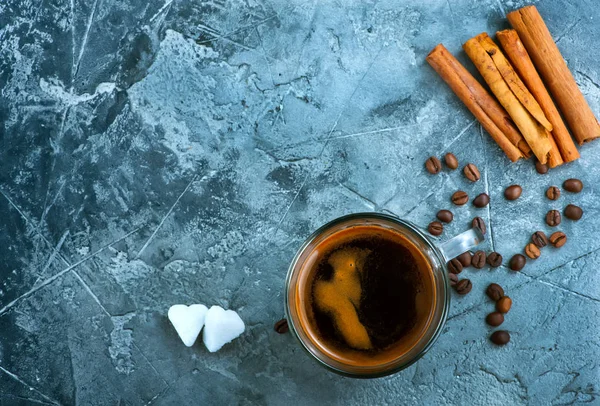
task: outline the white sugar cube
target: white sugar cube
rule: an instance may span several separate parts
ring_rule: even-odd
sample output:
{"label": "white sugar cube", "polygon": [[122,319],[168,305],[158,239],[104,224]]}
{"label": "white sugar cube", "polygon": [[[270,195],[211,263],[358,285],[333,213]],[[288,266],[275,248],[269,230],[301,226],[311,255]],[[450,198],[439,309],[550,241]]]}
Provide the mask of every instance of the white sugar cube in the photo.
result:
{"label": "white sugar cube", "polygon": [[219,306],[212,306],[208,311],[206,315],[203,336],[203,341],[207,349],[211,352],[215,352],[222,348],[222,346],[230,342],[242,334],[245,330],[245,324],[236,312],[231,310],[225,310]]}
{"label": "white sugar cube", "polygon": [[171,306],[168,312],[168,317],[182,341],[188,347],[192,347],[205,323],[205,317],[207,314],[208,310],[206,306],[201,304],[194,304],[190,306],[180,304]]}

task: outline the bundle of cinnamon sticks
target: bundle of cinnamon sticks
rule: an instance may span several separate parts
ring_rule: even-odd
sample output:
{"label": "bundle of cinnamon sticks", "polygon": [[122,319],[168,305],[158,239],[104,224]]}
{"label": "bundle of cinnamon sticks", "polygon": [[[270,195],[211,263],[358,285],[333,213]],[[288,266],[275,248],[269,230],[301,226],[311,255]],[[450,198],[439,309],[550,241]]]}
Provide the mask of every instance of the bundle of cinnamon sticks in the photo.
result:
{"label": "bundle of cinnamon sticks", "polygon": [[562,118],[567,122],[576,141],[581,145],[600,136],[600,125],[576,83],[541,16],[535,6],[528,6],[507,14],[507,18],[514,28],[495,33],[502,49],[484,32],[465,42],[463,48],[478,70],[496,99],[440,44],[433,49],[426,59],[479,121],[513,163],[521,158],[528,158],[533,154],[541,163],[554,167],[579,158],[579,152]]}

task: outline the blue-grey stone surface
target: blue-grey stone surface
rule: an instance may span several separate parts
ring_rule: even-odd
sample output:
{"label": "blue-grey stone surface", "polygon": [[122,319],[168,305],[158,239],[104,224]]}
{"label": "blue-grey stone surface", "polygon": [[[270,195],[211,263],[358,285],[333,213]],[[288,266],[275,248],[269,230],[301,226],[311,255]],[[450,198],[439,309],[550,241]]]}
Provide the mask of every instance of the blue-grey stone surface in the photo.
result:
{"label": "blue-grey stone surface", "polygon": [[[507,28],[505,13],[529,3],[521,0],[410,0],[406,1],[162,0],[7,0],[0,3],[0,405],[45,403],[110,405],[251,404],[364,404],[499,405],[600,404],[600,141],[581,147],[582,159],[540,177],[529,160],[511,164],[423,58],[440,41],[471,69],[460,44],[477,33]],[[284,277],[296,249],[312,230],[339,215],[362,211],[390,212],[426,227],[440,208],[450,208],[449,195],[459,187],[473,195],[487,190],[492,200],[487,209],[459,208],[441,240],[465,230],[473,215],[483,216],[490,231],[484,249],[501,251],[505,259],[522,250],[534,230],[552,231],[544,224],[544,213],[572,202],[583,207],[586,215],[578,224],[565,219],[560,226],[570,240],[562,250],[544,249],[542,257],[517,274],[505,268],[465,271],[475,287],[467,297],[453,296],[450,317],[438,342],[422,360],[399,374],[376,380],[353,380],[325,371],[305,354],[291,335],[277,335],[271,326],[283,316]],[[600,8],[596,1],[540,0],[537,4],[595,114],[600,116],[600,75],[597,50],[600,46]],[[176,303],[216,304],[238,311],[248,328],[240,338],[212,355],[200,344],[186,349],[165,317],[168,307]],[[515,303],[503,326],[512,332],[512,342],[501,348],[492,346],[483,317],[494,308],[483,292],[490,281],[502,284]],[[452,150],[463,163],[474,162],[482,171],[482,181],[469,185],[458,171],[429,176],[422,166],[427,156]],[[586,187],[580,195],[565,193],[556,203],[545,200],[543,192],[569,177],[581,177]],[[509,203],[501,197],[505,187],[515,182],[524,186],[522,199]]]}

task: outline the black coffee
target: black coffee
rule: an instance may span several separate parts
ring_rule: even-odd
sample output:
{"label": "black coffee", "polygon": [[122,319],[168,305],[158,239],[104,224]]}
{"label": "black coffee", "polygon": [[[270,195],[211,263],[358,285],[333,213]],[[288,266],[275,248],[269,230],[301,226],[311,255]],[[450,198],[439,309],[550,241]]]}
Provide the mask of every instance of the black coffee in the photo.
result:
{"label": "black coffee", "polygon": [[340,351],[356,350],[370,352],[380,352],[388,349],[403,340],[418,333],[415,328],[424,324],[423,318],[429,314],[429,309],[419,309],[431,301],[431,290],[423,273],[432,271],[423,256],[417,254],[415,246],[402,235],[376,227],[361,227],[361,230],[346,230],[323,247],[314,271],[311,292],[312,312],[317,333],[323,342],[336,347]]}

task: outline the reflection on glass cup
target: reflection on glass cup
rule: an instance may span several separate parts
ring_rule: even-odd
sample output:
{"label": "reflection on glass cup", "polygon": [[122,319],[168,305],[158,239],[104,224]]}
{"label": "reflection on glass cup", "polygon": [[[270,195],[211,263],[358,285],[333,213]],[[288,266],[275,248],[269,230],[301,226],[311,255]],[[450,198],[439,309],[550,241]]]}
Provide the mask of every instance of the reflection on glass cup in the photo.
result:
{"label": "reflection on glass cup", "polygon": [[439,336],[447,317],[450,296],[446,265],[449,260],[472,248],[485,239],[478,228],[471,229],[442,244],[437,244],[413,224],[389,215],[373,213],[360,213],[341,217],[323,226],[312,234],[300,248],[290,266],[286,280],[285,309],[291,330],[311,356],[333,371],[352,377],[369,378],[388,375],[408,367],[425,354]]}

